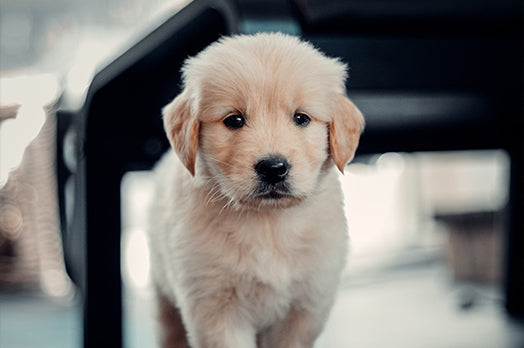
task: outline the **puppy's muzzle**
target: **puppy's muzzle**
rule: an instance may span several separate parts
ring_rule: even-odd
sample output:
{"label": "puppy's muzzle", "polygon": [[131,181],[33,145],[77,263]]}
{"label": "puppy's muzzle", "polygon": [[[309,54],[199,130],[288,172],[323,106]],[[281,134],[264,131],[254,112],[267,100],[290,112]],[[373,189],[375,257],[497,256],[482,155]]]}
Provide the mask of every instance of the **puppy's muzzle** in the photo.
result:
{"label": "puppy's muzzle", "polygon": [[257,162],[254,167],[259,182],[256,194],[257,198],[273,200],[287,197],[291,197],[289,184],[286,179],[288,178],[291,166],[285,158],[278,156],[271,156],[262,159]]}
{"label": "puppy's muzzle", "polygon": [[264,158],[259,161],[255,164],[255,170],[260,180],[265,184],[274,185],[285,181],[289,173],[290,166],[285,158],[274,156],[276,157],[270,157]]}

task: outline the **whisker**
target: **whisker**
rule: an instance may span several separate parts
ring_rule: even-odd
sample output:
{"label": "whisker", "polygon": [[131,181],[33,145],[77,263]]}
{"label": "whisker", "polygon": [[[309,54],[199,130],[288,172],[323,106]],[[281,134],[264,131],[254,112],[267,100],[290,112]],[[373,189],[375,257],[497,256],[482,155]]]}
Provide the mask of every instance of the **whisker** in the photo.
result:
{"label": "whisker", "polygon": [[213,156],[207,155],[207,157],[210,161],[215,163],[219,163],[229,168],[233,167],[233,164],[222,161],[218,159]]}

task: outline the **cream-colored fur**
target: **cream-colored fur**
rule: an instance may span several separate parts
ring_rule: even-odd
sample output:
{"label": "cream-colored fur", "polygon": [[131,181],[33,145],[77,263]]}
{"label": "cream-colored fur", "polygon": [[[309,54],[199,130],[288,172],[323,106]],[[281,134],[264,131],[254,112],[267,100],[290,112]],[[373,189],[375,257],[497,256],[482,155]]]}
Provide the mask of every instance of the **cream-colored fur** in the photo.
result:
{"label": "cream-colored fur", "polygon": [[[158,290],[163,318],[176,317],[172,309],[179,310],[189,342],[179,342],[169,333],[178,320],[163,319],[164,346],[204,348],[299,348],[312,347],[323,326],[332,304],[347,250],[346,223],[336,166],[341,170],[353,157],[363,125],[362,114],[345,96],[346,67],[338,60],[326,57],[309,44],[281,33],[223,38],[186,62],[183,68],[184,90],[164,110],[164,121],[167,135],[174,150],[167,153],[156,168],[157,191],[151,213],[150,236],[154,282]],[[285,158],[289,163],[288,194],[278,198],[264,198],[257,195],[260,182],[254,168],[259,159],[274,155]],[[231,114],[244,116],[245,125],[238,129],[230,129],[222,121]],[[309,115],[311,122],[305,127],[300,127],[292,121],[296,111]]]}

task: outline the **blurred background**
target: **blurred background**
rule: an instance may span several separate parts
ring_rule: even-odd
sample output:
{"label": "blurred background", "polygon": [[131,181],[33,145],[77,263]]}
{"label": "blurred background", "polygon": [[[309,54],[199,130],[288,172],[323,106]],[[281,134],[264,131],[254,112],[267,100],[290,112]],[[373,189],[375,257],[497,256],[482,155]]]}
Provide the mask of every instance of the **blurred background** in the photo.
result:
{"label": "blurred background", "polygon": [[[350,254],[337,301],[325,331],[315,347],[502,347],[515,348],[524,347],[524,330],[521,322],[509,318],[504,311],[503,280],[505,211],[510,193],[510,155],[503,149],[462,149],[458,151],[404,152],[385,151],[361,153],[340,178],[345,195],[350,237]],[[183,0],[0,0],[0,346],[12,348],[33,347],[78,347],[82,345],[86,301],[80,289],[82,281],[73,283],[64,258],[64,224],[73,218],[76,203],[74,177],[64,181],[64,196],[67,204],[59,204],[60,160],[69,168],[77,167],[76,133],[68,131],[57,145],[57,113],[64,105],[81,110],[95,75],[135,43],[172,16],[189,1]],[[139,168],[123,174],[120,189],[121,261],[123,304],[124,347],[157,347],[154,305],[145,232],[153,185],[150,171]],[[423,107],[400,95],[394,99],[414,113]],[[244,21],[241,26],[244,33],[261,24],[256,21]],[[356,104],[372,115],[374,106],[355,98]],[[296,24],[279,25],[290,33],[301,33]],[[162,145],[149,142],[150,152],[158,153]],[[359,71],[349,63],[357,79]]]}

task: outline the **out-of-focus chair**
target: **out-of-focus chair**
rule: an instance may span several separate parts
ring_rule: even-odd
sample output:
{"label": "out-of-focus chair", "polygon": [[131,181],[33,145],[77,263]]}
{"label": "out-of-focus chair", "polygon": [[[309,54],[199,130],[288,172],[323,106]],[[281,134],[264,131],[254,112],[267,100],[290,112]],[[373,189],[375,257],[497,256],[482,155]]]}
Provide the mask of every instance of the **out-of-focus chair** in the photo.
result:
{"label": "out-of-focus chair", "polygon": [[[506,230],[505,285],[506,309],[513,315],[524,315],[524,190],[523,186],[524,136],[522,61],[522,6],[520,1],[424,1],[406,0],[391,2],[374,0],[330,1],[311,0],[279,1],[232,0],[228,1],[196,0],[176,14],[99,72],[91,83],[85,104],[77,111],[62,110],[58,114],[58,171],[61,215],[68,271],[81,290],[84,312],[84,346],[122,346],[122,314],[120,260],[120,180],[127,171],[149,169],[168,146],[163,132],[160,111],[180,90],[179,70],[184,59],[195,54],[222,35],[270,30],[300,35],[330,55],[340,57],[350,65],[349,95],[366,115],[367,126],[357,153],[363,154],[396,151],[429,151],[475,149],[505,149],[511,160],[511,177]],[[71,150],[76,163],[70,166],[62,154],[71,133],[77,134]],[[66,195],[66,181],[73,177],[74,195]]]}

